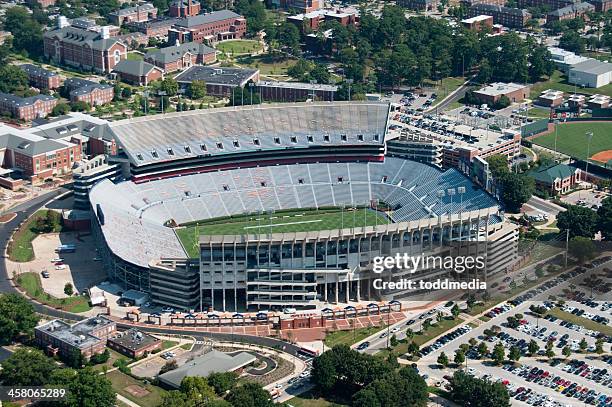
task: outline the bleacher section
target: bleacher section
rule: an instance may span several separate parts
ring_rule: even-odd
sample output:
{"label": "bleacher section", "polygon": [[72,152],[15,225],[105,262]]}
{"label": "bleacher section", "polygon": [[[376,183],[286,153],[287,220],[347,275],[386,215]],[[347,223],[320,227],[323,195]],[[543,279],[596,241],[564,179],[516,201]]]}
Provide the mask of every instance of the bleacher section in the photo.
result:
{"label": "bleacher section", "polygon": [[389,104],[377,102],[328,102],[324,103],[303,103],[234,108],[226,108],[190,111],[143,117],[113,122],[106,125],[105,131],[112,135],[134,168],[154,163],[163,163],[208,156],[219,156],[244,152],[267,151],[283,151],[289,149],[307,149],[312,147],[363,146],[383,146],[387,123]]}
{"label": "bleacher section", "polygon": [[[144,266],[152,259],[163,257],[187,257],[172,229],[162,226],[171,219],[179,224],[218,217],[273,210],[307,208],[343,205],[347,207],[369,205],[374,200],[384,201],[394,209],[390,216],[396,222],[413,220],[446,214],[498,206],[497,201],[480,189],[475,188],[469,179],[454,169],[445,171],[417,162],[387,157],[383,163],[327,163],[284,165],[230,170],[219,172],[196,174],[138,184],[127,182],[116,184],[106,180],[96,185],[89,196],[93,205],[100,204],[106,219],[102,229],[112,250],[125,260]],[[448,190],[464,186],[466,193],[449,196]],[[444,191],[446,195],[440,199],[438,191]]]}

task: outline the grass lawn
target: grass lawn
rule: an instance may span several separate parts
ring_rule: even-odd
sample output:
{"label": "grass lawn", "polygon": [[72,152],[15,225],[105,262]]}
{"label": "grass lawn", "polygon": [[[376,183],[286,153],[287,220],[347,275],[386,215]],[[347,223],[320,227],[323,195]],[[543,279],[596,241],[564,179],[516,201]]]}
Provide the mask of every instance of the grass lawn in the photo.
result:
{"label": "grass lawn", "polygon": [[162,342],[162,349],[165,350],[170,348],[178,344],[179,343],[178,341],[164,340]]}
{"label": "grass lawn", "polygon": [[246,215],[227,218],[220,218],[202,221],[176,230],[177,235],[190,256],[194,258],[198,257],[199,251],[197,240],[199,235],[237,235],[263,233],[304,232],[345,228],[369,226],[377,224],[385,224],[389,222],[385,216],[372,210],[363,208],[352,211],[331,208],[316,210],[292,210],[276,212],[270,215],[266,214],[260,215]]}
{"label": "grass lawn", "polygon": [[463,323],[464,321],[458,318],[453,319],[444,319],[440,322],[436,322],[435,326],[433,325],[426,330],[423,334],[415,333],[413,340],[417,345],[421,346],[425,343],[447,331]]}
{"label": "grass lawn", "polygon": [[589,319],[585,318],[563,311],[558,308],[552,308],[548,313],[558,318],[572,323],[578,325],[582,326],[588,329],[600,332],[608,336],[612,335],[612,327],[605,325],[597,323]]}
{"label": "grass lawn", "polygon": [[530,109],[526,112],[529,118],[540,119],[548,119],[550,116],[550,110],[548,109],[537,107],[535,107]]}
{"label": "grass lawn", "polygon": [[[104,366],[106,366],[108,370],[112,369],[113,368],[113,364],[116,360],[121,359],[126,359],[126,357],[113,349],[107,348],[109,350],[110,354],[109,360],[105,363],[99,364],[92,366],[93,369],[97,371],[101,372],[104,370]],[[130,363],[134,360],[130,359],[129,362]]]}
{"label": "grass lawn", "polygon": [[69,312],[79,313],[87,311],[91,309],[89,302],[89,298],[85,296],[76,296],[60,299],[52,296],[44,291],[41,284],[40,277],[37,273],[31,272],[23,273],[17,276],[16,282],[26,292],[28,296],[33,298],[44,304]]}
{"label": "grass lawn", "polygon": [[337,402],[333,402],[325,399],[314,393],[314,391],[308,391],[286,401],[285,404],[297,407],[343,407],[348,406],[345,404],[341,404]]}
{"label": "grass lawn", "polygon": [[374,327],[358,328],[354,330],[338,331],[331,332],[327,334],[324,341],[326,346],[331,347],[340,344],[352,345],[386,328],[383,326],[378,327]]}
{"label": "grass lawn", "polygon": [[[434,83],[436,89],[437,97],[436,101],[432,104],[432,108],[433,107],[440,103],[444,98],[457,89],[465,82],[465,78],[461,77],[448,77]],[[455,108],[459,106],[455,106]]]}
{"label": "grass lawn", "polygon": [[248,67],[260,69],[260,74],[265,75],[287,75],[287,69],[295,64],[297,60],[288,58],[274,58],[268,55],[253,56],[255,57],[247,56],[236,58],[236,63],[243,67]]}
{"label": "grass lawn", "polygon": [[534,99],[543,91],[549,89],[559,90],[568,93],[579,93],[592,95],[593,94],[602,94],[612,96],[612,83],[599,88],[585,88],[575,87],[574,85],[567,83],[566,78],[560,71],[555,71],[548,80],[535,83],[531,87],[530,93]]}
{"label": "grass lawn", "polygon": [[[156,406],[160,404],[165,390],[150,384],[144,384],[143,382],[136,379],[117,370],[109,373],[105,376],[112,382],[113,389],[118,393],[132,401],[142,406]],[[137,386],[146,390],[148,394],[141,396],[136,396],[125,389],[130,386]]]}
{"label": "grass lawn", "polygon": [[[584,134],[588,131],[593,132],[589,155],[591,156],[599,152],[612,149],[612,122],[578,122],[574,123],[563,123],[558,125],[557,146],[557,150],[565,154],[581,159],[585,159],[587,155],[587,136]],[[534,144],[543,146],[549,148],[554,148],[555,138],[555,130],[549,134],[533,139]]]}
{"label": "grass lawn", "polygon": [[[8,250],[9,259],[18,262],[27,262],[33,260],[35,256],[33,251],[32,242],[38,234],[36,228],[36,226],[38,219],[45,219],[48,212],[47,210],[38,210],[13,236],[13,240],[9,243]],[[60,232],[62,228],[60,224],[60,217],[59,213],[53,212],[52,228],[51,232]]]}
{"label": "grass lawn", "polygon": [[127,55],[127,60],[136,60],[136,61],[145,59],[144,58],[144,56],[142,54],[133,52],[129,52]]}
{"label": "grass lawn", "polygon": [[216,48],[220,51],[225,53],[238,54],[245,54],[255,52],[261,50],[261,45],[258,41],[250,40],[231,40],[218,43]]}

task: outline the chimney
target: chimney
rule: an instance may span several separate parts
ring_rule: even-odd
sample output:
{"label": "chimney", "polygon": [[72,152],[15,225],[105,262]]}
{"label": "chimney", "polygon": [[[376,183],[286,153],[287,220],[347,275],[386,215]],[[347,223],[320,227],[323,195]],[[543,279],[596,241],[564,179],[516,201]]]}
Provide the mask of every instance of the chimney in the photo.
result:
{"label": "chimney", "polygon": [[69,26],[70,24],[66,16],[59,16],[57,19],[57,28],[61,29],[62,28]]}
{"label": "chimney", "polygon": [[188,0],[187,13],[186,11],[187,16],[191,16],[191,4],[192,6],[191,0]]}
{"label": "chimney", "polygon": [[108,26],[105,26],[101,27],[101,35],[102,39],[106,39],[110,38],[110,29]]}

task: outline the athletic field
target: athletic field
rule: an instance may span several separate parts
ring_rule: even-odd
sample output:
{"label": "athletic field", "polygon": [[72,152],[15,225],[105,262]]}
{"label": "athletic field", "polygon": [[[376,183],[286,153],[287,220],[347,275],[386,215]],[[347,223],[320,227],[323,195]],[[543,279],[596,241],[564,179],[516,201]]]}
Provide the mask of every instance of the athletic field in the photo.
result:
{"label": "athletic field", "polygon": [[[585,133],[589,131],[593,132],[589,153],[591,157],[596,154],[608,150],[612,150],[612,122],[577,122],[575,123],[562,123],[558,125],[557,147],[557,151],[576,158],[585,159],[587,155],[587,149],[588,139]],[[555,130],[549,134],[531,140],[534,144],[554,149],[555,137]]]}
{"label": "athletic field", "polygon": [[381,213],[369,209],[359,208],[354,210],[334,208],[321,209],[281,211],[270,214],[234,216],[234,217],[205,220],[176,229],[177,235],[190,256],[194,258],[198,256],[197,242],[200,235],[231,235],[280,233],[303,232],[359,227],[390,223],[388,219]]}

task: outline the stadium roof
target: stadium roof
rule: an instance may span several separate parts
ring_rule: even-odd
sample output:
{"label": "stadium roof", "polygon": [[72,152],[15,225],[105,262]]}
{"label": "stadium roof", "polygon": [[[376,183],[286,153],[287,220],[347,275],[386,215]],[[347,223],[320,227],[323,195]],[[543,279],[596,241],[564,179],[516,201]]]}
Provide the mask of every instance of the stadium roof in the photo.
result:
{"label": "stadium roof", "polygon": [[389,104],[377,102],[335,102],[331,103],[298,103],[294,104],[262,105],[255,107],[225,108],[180,112],[136,118],[109,123],[106,130],[113,136],[133,165],[137,166],[161,162],[208,155],[219,155],[239,152],[293,148],[307,148],[313,145],[340,146],[350,144],[370,144],[383,145],[386,129]]}
{"label": "stadium roof", "polygon": [[180,83],[190,83],[195,80],[199,80],[203,81],[207,84],[212,84],[228,86],[244,86],[247,82],[255,77],[260,70],[252,69],[220,67],[213,67],[194,65],[175,77],[176,81]]}

